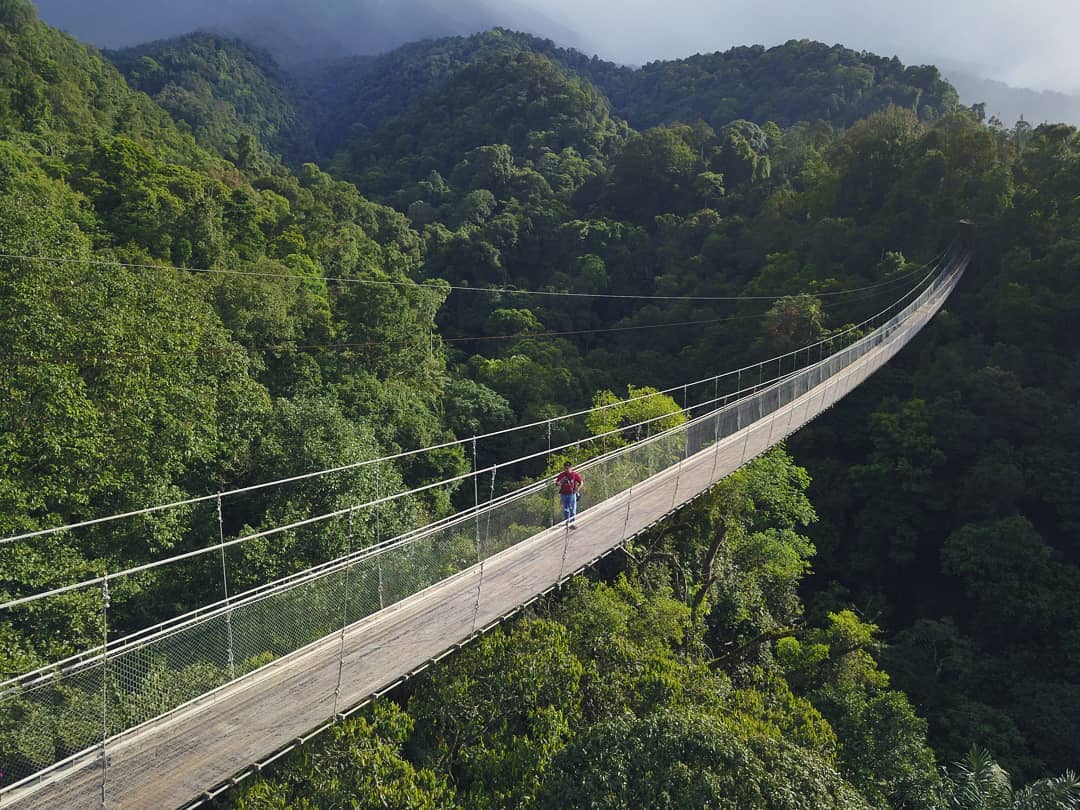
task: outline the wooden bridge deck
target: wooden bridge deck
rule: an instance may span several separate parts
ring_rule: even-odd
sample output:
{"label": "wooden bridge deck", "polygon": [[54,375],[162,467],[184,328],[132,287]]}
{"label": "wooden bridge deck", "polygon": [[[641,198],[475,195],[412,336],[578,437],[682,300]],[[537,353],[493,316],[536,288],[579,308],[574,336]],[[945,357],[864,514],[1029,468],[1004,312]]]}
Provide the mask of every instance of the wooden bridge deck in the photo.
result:
{"label": "wooden bridge deck", "polygon": [[[481,573],[478,565],[355,624],[345,634],[339,710],[359,704],[467,639],[477,629],[500,619],[649,527],[821,413],[893,356],[905,342],[894,340],[875,349],[789,405],[629,490],[582,511],[574,533],[558,525],[485,561],[478,613],[476,609]],[[169,808],[196,804],[204,793],[326,723],[333,715],[342,637],[336,634],[278,661],[191,706],[153,722],[109,743],[105,806],[112,808]],[[56,808],[96,810],[102,806],[102,764],[93,752],[36,784],[0,798],[2,808]],[[920,323],[900,328],[913,332],[940,307],[940,301],[926,305],[927,312],[912,317]]]}

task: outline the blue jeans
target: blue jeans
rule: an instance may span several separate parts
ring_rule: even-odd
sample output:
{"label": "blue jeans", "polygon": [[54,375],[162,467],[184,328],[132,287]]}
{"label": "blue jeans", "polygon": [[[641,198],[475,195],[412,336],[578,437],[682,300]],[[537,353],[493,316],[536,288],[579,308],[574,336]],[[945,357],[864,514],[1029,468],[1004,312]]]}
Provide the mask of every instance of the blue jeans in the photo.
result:
{"label": "blue jeans", "polygon": [[578,497],[576,493],[564,494],[560,493],[561,504],[565,519],[569,523],[573,523],[575,519],[577,510],[577,503]]}

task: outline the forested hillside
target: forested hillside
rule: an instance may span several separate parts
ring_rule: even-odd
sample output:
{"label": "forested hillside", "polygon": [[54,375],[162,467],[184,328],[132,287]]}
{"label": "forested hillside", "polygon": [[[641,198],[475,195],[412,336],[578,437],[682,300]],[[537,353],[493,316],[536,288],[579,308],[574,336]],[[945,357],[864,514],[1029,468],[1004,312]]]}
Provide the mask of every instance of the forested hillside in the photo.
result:
{"label": "forested hillside", "polygon": [[759,46],[734,48],[726,52],[692,56],[683,60],[654,62],[639,69],[604,70],[595,80],[605,89],[617,110],[639,129],[675,121],[703,120],[716,128],[738,117],[760,122],[772,120],[785,127],[800,121],[822,120],[836,127],[845,127],[890,104],[911,109],[923,120],[935,120],[957,105],[957,94],[934,66],[904,66],[899,60],[807,40],[793,41],[768,49]]}
{"label": "forested hillside", "polygon": [[[9,535],[285,477],[479,433],[707,376],[833,335],[902,296],[949,244],[962,217],[979,223],[978,258],[949,307],[889,366],[841,405],[582,580],[365,711],[223,802],[236,807],[1076,807],[1080,786],[1063,772],[1080,762],[1079,488],[1077,317],[1080,135],[1067,126],[988,128],[933,70],[803,41],[768,50],[748,48],[628,70],[507,31],[420,44],[293,79],[245,44],[202,35],[110,54],[114,64],[40,22],[25,0],[0,1],[0,534]],[[252,497],[220,521],[210,506],[0,549],[0,600],[190,549],[467,471],[474,460],[458,449]],[[241,544],[233,552],[241,590],[334,558],[420,516],[442,518],[472,492],[410,497],[381,527]],[[73,595],[50,611],[0,614],[0,669],[6,679],[100,642],[103,630],[96,600]],[[190,580],[151,574],[114,595],[110,638],[161,619],[217,587],[193,567]],[[53,751],[29,750],[18,731],[41,717],[0,716],[0,762],[31,766],[79,750],[82,729],[57,724]],[[148,675],[126,698],[150,703],[162,688]],[[541,462],[505,473],[525,480],[549,472]],[[197,685],[208,672],[194,669],[175,680]]]}
{"label": "forested hillside", "polygon": [[640,68],[624,67],[530,36],[499,29],[482,34],[409,44],[383,55],[354,57],[305,70],[301,81],[316,103],[314,114],[324,120],[319,127],[319,146],[325,156],[333,153],[346,141],[353,127],[376,128],[438,89],[463,67],[497,53],[527,53],[543,55],[567,71],[588,80],[606,95],[614,113],[639,130],[662,124],[704,122],[717,129],[739,118],[762,123],[771,120],[783,126],[821,121],[840,128],[890,104],[914,109],[921,118],[931,120],[956,107],[957,94],[933,66],[906,67],[897,60],[810,41],[792,41],[774,48],[746,47],[674,61],[658,61]]}
{"label": "forested hillside", "polygon": [[120,70],[131,87],[149,95],[179,122],[188,127],[201,147],[226,156],[241,169],[251,170],[267,158],[261,147],[297,166],[312,158],[314,134],[310,118],[302,113],[303,95],[295,81],[276,64],[269,54],[236,40],[205,33],[197,33],[175,40],[161,41],[117,51],[106,52],[106,57]]}
{"label": "forested hillside", "polygon": [[[146,96],[130,90],[116,70],[84,47],[38,22],[29,4],[11,1],[2,5],[5,70],[0,221],[3,243],[0,342],[4,362],[0,518],[5,536],[243,482],[323,467],[378,450],[433,443],[448,435],[439,394],[446,383],[444,358],[428,338],[443,292],[411,283],[421,264],[421,238],[401,214],[368,201],[351,185],[334,180],[310,164],[294,176],[276,164],[269,175],[243,169],[200,147]],[[7,595],[203,544],[206,516],[193,511],[177,522],[149,522],[121,537],[99,532],[3,551],[1,578]],[[3,618],[2,670],[9,675],[99,640],[98,613],[83,600],[71,599],[56,618],[64,632],[26,636],[19,627],[33,618],[13,613]],[[361,496],[374,482],[353,478],[313,493],[300,491],[251,505],[231,531]],[[253,551],[261,576],[301,569],[330,550],[282,547]],[[397,282],[379,297],[366,296],[353,278]],[[158,584],[165,593],[199,593],[196,583],[164,579]],[[447,469],[458,469],[464,460],[447,453]],[[409,419],[391,418],[407,400]],[[415,480],[436,470],[401,471]],[[395,352],[380,351],[380,341],[394,342]],[[400,473],[386,471],[388,486]]]}

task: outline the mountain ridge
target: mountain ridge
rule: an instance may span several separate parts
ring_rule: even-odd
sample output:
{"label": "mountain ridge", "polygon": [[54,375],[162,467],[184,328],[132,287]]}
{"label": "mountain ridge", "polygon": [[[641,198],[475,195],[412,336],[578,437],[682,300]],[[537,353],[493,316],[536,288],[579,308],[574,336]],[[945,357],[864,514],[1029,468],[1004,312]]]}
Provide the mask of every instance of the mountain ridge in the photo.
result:
{"label": "mountain ridge", "polygon": [[79,0],[38,0],[39,13],[45,21],[99,47],[114,49],[128,48],[163,39],[170,39],[200,30],[244,40],[270,51],[283,66],[308,61],[317,53],[320,58],[381,53],[417,39],[474,33],[500,24],[542,32],[574,45],[582,40],[575,32],[529,7],[513,1],[495,4],[486,0],[461,0],[451,9],[442,8],[435,0],[401,0],[391,3],[380,0],[333,0],[320,4],[318,14],[300,0],[194,0],[181,6],[164,7],[127,0],[103,0],[90,10]]}
{"label": "mountain ridge", "polygon": [[[633,68],[615,64],[543,38],[501,27],[476,34],[414,41],[379,55],[361,55],[309,64],[301,69],[284,69],[242,41],[205,32],[106,53],[139,89],[145,90],[197,128],[191,109],[182,109],[177,97],[198,91],[203,96],[196,113],[220,102],[231,104],[238,99],[217,94],[223,73],[244,72],[272,95],[281,115],[303,124],[303,132],[287,134],[285,141],[315,145],[309,158],[328,163],[355,136],[382,127],[424,97],[446,86],[458,72],[497,53],[535,53],[596,87],[611,104],[611,112],[639,130],[658,125],[701,120],[716,129],[740,119],[788,125],[819,120],[839,129],[888,104],[914,108],[922,118],[938,118],[956,105],[956,93],[933,66],[905,66],[895,59],[807,40],[793,41],[767,49],[760,46],[741,47]],[[139,59],[144,56],[167,61],[180,73],[171,84],[179,86],[163,94],[161,82],[140,69]],[[829,98],[828,106],[816,106],[812,99]],[[186,55],[185,48],[212,52]],[[270,140],[281,139],[281,132],[273,132]]]}
{"label": "mountain ridge", "polygon": [[1080,125],[1080,96],[1052,91],[1039,91],[1013,86],[1003,82],[978,77],[965,71],[946,68],[942,70],[967,104],[984,103],[986,117],[996,117],[1005,127],[1010,127],[1022,118],[1032,125],[1061,122],[1073,125]]}

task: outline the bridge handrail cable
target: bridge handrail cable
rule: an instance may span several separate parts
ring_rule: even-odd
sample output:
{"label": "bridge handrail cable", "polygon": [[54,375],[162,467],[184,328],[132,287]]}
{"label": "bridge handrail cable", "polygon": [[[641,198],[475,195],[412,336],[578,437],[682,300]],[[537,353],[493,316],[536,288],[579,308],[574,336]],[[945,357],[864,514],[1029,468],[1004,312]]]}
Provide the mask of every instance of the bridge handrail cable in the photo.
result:
{"label": "bridge handrail cable", "polygon": [[[357,510],[381,505],[484,475],[498,469],[532,460],[591,442],[621,434],[628,430],[670,418],[675,413],[668,413],[603,433],[578,439],[563,445],[546,449],[418,487],[265,530],[178,554],[162,559],[11,600],[0,604],[0,610],[7,610],[45,599],[119,580],[128,577],[253,541],[336,518]],[[912,295],[933,274],[932,272],[902,298],[863,323],[883,315]],[[783,382],[784,377],[776,377],[745,389],[752,395],[758,388]],[[686,413],[710,403],[706,402],[680,409],[677,413]],[[788,357],[807,350],[803,348],[778,357]],[[390,459],[377,459],[365,463],[385,462]],[[835,335],[820,344],[836,339],[839,335]]]}
{"label": "bridge handrail cable", "polygon": [[[265,597],[411,542],[457,524],[474,520],[478,516],[511,500],[528,496],[549,487],[549,481],[545,478],[398,536],[235,596],[139,631],[110,644],[108,649],[113,652],[150,634],[171,631],[189,621],[203,619],[217,609],[234,609],[243,602]],[[0,609],[8,609],[87,587],[92,587],[183,560],[322,521],[339,517],[437,487],[492,473],[505,466],[545,455],[547,450],[500,464],[496,464],[453,478],[368,502],[347,507],[293,523],[217,544],[148,564],[10,601],[0,605]],[[830,360],[825,359],[781,377],[680,410],[681,414],[723,401],[721,408],[583,462],[579,467],[586,469],[648,444],[660,441],[703,421],[715,418],[717,413],[779,386],[797,374],[802,374]],[[569,449],[669,418],[676,413],[670,413],[552,448],[551,453]],[[101,647],[41,668],[40,672],[67,668]],[[842,350],[847,353],[875,336],[868,335]],[[4,687],[40,673],[36,670],[0,685]],[[893,320],[903,319],[899,313]]]}

